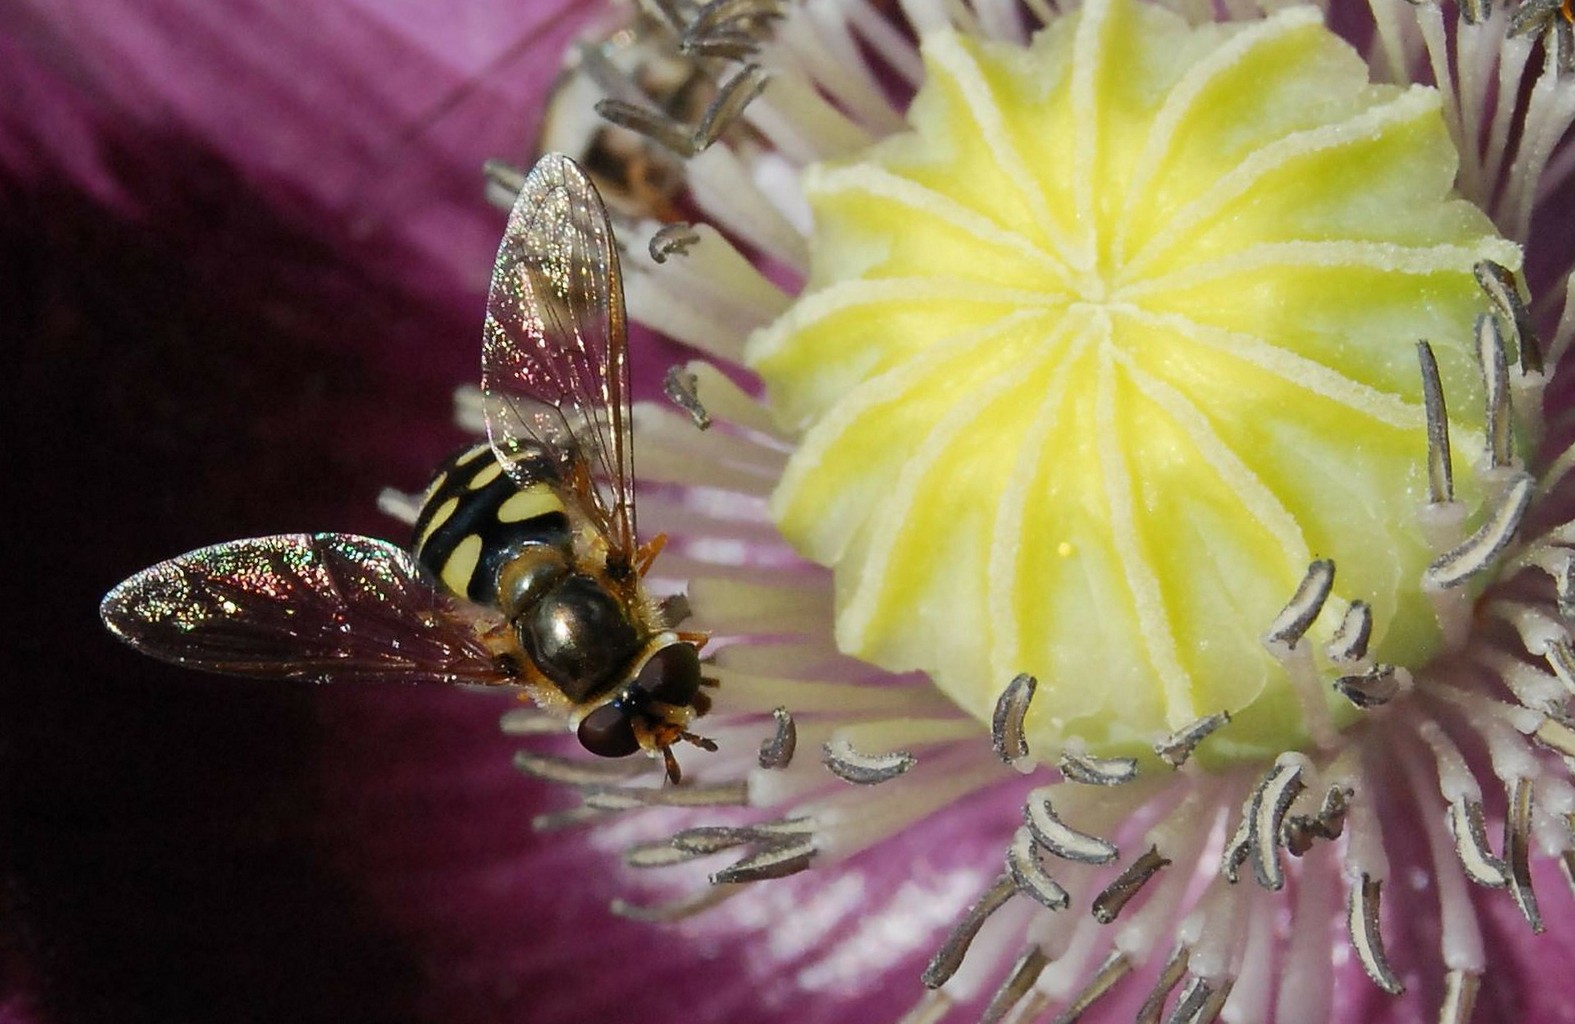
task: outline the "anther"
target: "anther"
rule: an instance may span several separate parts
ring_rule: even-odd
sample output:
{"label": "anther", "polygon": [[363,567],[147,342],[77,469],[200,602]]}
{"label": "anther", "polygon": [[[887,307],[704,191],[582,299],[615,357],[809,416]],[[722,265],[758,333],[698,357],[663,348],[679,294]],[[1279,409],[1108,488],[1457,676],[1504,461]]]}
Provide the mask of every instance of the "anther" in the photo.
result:
{"label": "anther", "polygon": [[1009,875],[1019,890],[1050,910],[1055,911],[1064,909],[1070,904],[1070,894],[1045,869],[1039,859],[1037,847],[1030,829],[1024,827],[1017,830],[1007,851],[1006,860]]}
{"label": "anther", "polygon": [[1039,976],[1050,961],[1039,945],[1029,945],[1019,957],[1006,977],[992,995],[980,1019],[980,1024],[999,1024],[1031,991]]}
{"label": "anther", "polygon": [[1265,890],[1277,891],[1284,886],[1284,877],[1278,854],[1285,816],[1292,802],[1306,787],[1300,776],[1311,766],[1303,755],[1283,752],[1263,778],[1250,799],[1250,822],[1248,843],[1256,879]]}
{"label": "anther", "polygon": [[1282,830],[1281,841],[1284,846],[1293,856],[1301,857],[1310,849],[1315,841],[1319,839],[1333,841],[1342,835],[1352,791],[1337,785],[1329,788],[1317,813],[1313,815],[1295,815],[1288,818]]}
{"label": "anther", "polygon": [[650,906],[636,904],[619,898],[611,901],[610,910],[614,915],[630,920],[646,923],[660,924],[671,923],[686,919],[716,906],[740,891],[739,886],[712,886],[690,896],[669,902]]}
{"label": "anther", "polygon": [[1491,260],[1482,260],[1474,266],[1474,274],[1479,285],[1506,322],[1512,325],[1515,332],[1521,373],[1526,374],[1541,374],[1543,370],[1541,347],[1530,312],[1521,298],[1513,273],[1507,268]]}
{"label": "anther", "polygon": [[1036,678],[1028,674],[1019,674],[1010,682],[997,699],[991,721],[992,745],[998,757],[1006,764],[1022,770],[1027,764],[1030,752],[1024,729],[1024,720],[1037,685]]}
{"label": "anther", "polygon": [[703,151],[713,144],[764,88],[770,78],[759,65],[749,64],[727,81],[722,84],[714,101],[708,105],[693,135],[693,148],[696,153]]}
{"label": "anther", "polygon": [[1370,606],[1364,601],[1356,600],[1351,602],[1339,626],[1325,649],[1326,656],[1335,664],[1352,664],[1366,657],[1372,630],[1372,614]]}
{"label": "anther", "polygon": [[505,211],[511,210],[524,186],[527,172],[500,160],[490,159],[483,163],[483,172],[486,198],[492,205]]}
{"label": "anther", "polygon": [[1256,796],[1249,796],[1243,809],[1243,813],[1231,838],[1222,850],[1220,872],[1229,883],[1234,884],[1239,881],[1240,866],[1246,862],[1251,852],[1252,824],[1252,809]]}
{"label": "anther", "polygon": [[1486,453],[1489,466],[1493,468],[1509,467],[1513,461],[1513,425],[1511,415],[1507,352],[1497,316],[1484,313],[1477,317],[1475,329],[1479,367],[1484,381],[1485,403]]}
{"label": "anther", "polygon": [[892,780],[907,772],[915,765],[916,759],[911,753],[900,751],[872,755],[856,751],[845,738],[835,736],[823,745],[823,762],[832,773],[845,781],[859,785],[878,785]]}
{"label": "anther", "polygon": [[1511,38],[1535,33],[1544,30],[1552,20],[1559,16],[1563,0],[1522,0],[1511,14],[1507,26],[1507,35]]}
{"label": "anther", "polygon": [[1446,973],[1443,999],[1438,1017],[1440,1024],[1466,1024],[1470,1021],[1480,983],[1480,973],[1458,969],[1452,969]]}
{"label": "anther", "polygon": [[1575,558],[1569,558],[1554,576],[1556,605],[1559,615],[1567,622],[1575,622]]}
{"label": "anther", "polygon": [[698,377],[682,365],[675,365],[668,370],[664,378],[664,392],[672,402],[687,413],[696,428],[703,431],[709,428],[711,421],[709,414],[700,400],[697,393]]}
{"label": "anther", "polygon": [[1113,922],[1131,900],[1151,879],[1172,862],[1159,853],[1157,846],[1151,846],[1095,897],[1092,903],[1092,914],[1099,923],[1106,924]]}
{"label": "anther", "polygon": [[1135,1017],[1135,1024],[1158,1024],[1166,1000],[1177,985],[1186,974],[1191,951],[1184,945],[1180,945],[1175,951],[1162,969],[1152,990]]}
{"label": "anther", "polygon": [[1400,995],[1405,989],[1389,966],[1383,947],[1380,925],[1382,882],[1374,879],[1364,872],[1358,884],[1351,887],[1348,905],[1347,923],[1353,949],[1367,974],[1376,985],[1391,995]]}
{"label": "anther", "polygon": [[1436,559],[1424,573],[1424,585],[1436,590],[1451,588],[1461,584],[1489,568],[1495,559],[1507,549],[1513,541],[1533,496],[1535,480],[1527,474],[1518,474],[1505,490],[1477,531],[1459,546]]}
{"label": "anther", "polygon": [[1318,617],[1332,589],[1335,567],[1332,560],[1320,559],[1312,562],[1289,602],[1273,621],[1263,639],[1264,645],[1287,651],[1292,650]]}
{"label": "anther", "polygon": [[1336,690],[1358,708],[1368,709],[1384,705],[1400,692],[1401,680],[1396,667],[1390,664],[1381,663],[1360,674],[1341,676],[1334,681],[1333,685]]}
{"label": "anther", "polygon": [[690,224],[679,222],[664,225],[653,233],[648,244],[648,254],[657,265],[664,264],[670,255],[687,255],[689,249],[700,242],[700,236]]}
{"label": "anther", "polygon": [[1010,874],[1003,874],[995,879],[957,924],[926,967],[921,977],[922,984],[928,989],[937,989],[953,976],[960,966],[969,947],[986,920],[1018,891],[1016,883]]}
{"label": "anther", "polygon": [[1567,641],[1557,641],[1549,644],[1544,656],[1555,676],[1573,698],[1575,696],[1575,648]]}
{"label": "anther", "polygon": [[1575,761],[1575,727],[1560,719],[1545,716],[1531,736],[1539,744],[1562,755],[1566,758]]}
{"label": "anther", "polygon": [[1491,16],[1492,8],[1491,0],[1461,0],[1459,6],[1460,14],[1468,25],[1477,25],[1483,23]]}
{"label": "anther", "polygon": [[1134,965],[1130,957],[1118,950],[1110,953],[1085,985],[1055,1019],[1054,1024],[1072,1024],[1097,1001],[1133,970]]}
{"label": "anther", "polygon": [[758,757],[758,764],[762,769],[771,770],[785,769],[790,765],[796,749],[796,724],[791,714],[786,707],[777,707],[772,712],[775,722],[775,730],[773,736],[762,742]]}
{"label": "anther", "polygon": [[697,153],[692,131],[665,114],[624,100],[608,98],[598,101],[594,109],[602,118],[615,125],[637,133],[664,147],[679,157],[687,159]]}
{"label": "anther", "polygon": [[1187,762],[1203,740],[1231,721],[1229,712],[1221,711],[1197,719],[1176,732],[1171,734],[1153,745],[1154,752],[1170,767],[1178,769]]}
{"label": "anther", "polygon": [[1135,758],[1102,758],[1069,750],[1063,753],[1057,762],[1057,767],[1065,778],[1074,782],[1090,785],[1113,786],[1131,781],[1137,775],[1137,762]]}
{"label": "anther", "polygon": [[1506,884],[1505,862],[1493,854],[1487,838],[1483,807],[1479,800],[1458,797],[1450,801],[1447,820],[1455,842],[1457,856],[1468,878],[1480,886],[1498,889]]}
{"label": "anther", "polygon": [[595,760],[561,757],[521,750],[515,754],[514,766],[525,774],[544,781],[581,787],[606,785],[611,782],[627,780],[649,771],[650,763],[643,759],[618,760],[614,759],[599,759]]}
{"label": "anther", "polygon": [[806,818],[796,818],[736,830],[748,836],[745,841],[756,847],[754,853],[712,874],[709,879],[713,885],[726,885],[787,877],[807,869],[817,853],[814,838],[814,822]]}
{"label": "anther", "polygon": [[1430,344],[1424,340],[1417,343],[1427,428],[1429,496],[1430,502],[1435,505],[1454,501],[1452,462],[1446,404],[1436,360]]}
{"label": "anther", "polygon": [[1536,897],[1532,885],[1529,862],[1533,796],[1532,781],[1526,778],[1516,778],[1510,788],[1508,810],[1505,823],[1505,856],[1511,893],[1533,932],[1540,934],[1544,929]]}
{"label": "anther", "polygon": [[584,799],[586,805],[600,810],[619,811],[655,806],[695,807],[700,806],[749,806],[749,796],[746,782],[742,780],[718,784],[655,788],[617,787],[605,787],[593,789],[587,792]]}
{"label": "anther", "polygon": [[1060,858],[1093,865],[1108,863],[1118,856],[1117,848],[1105,840],[1076,830],[1063,823],[1054,812],[1049,796],[1054,787],[1044,787],[1030,794],[1025,804],[1025,822],[1038,845]]}
{"label": "anther", "polygon": [[723,33],[757,40],[763,36],[768,24],[783,17],[780,0],[713,0],[701,8],[684,30],[685,43]]}
{"label": "anther", "polygon": [[1200,976],[1191,976],[1176,1005],[1165,1019],[1167,1024],[1210,1024],[1217,1019],[1229,994],[1232,982],[1229,978],[1216,983]]}

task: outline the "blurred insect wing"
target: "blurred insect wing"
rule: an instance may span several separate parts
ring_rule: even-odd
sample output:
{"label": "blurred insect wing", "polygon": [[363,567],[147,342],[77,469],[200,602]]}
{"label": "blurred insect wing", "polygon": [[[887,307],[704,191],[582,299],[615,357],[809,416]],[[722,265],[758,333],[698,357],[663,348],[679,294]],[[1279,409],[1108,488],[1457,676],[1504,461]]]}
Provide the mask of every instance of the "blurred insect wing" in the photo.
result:
{"label": "blurred insect wing", "polygon": [[636,542],[629,372],[624,304],[618,258],[608,214],[590,179],[569,157],[548,153],[529,174],[510,215],[494,268],[484,333],[482,390],[488,435],[497,457],[523,487],[530,482],[515,475],[529,449],[543,449],[566,470],[565,478],[595,481],[586,487],[588,503],[608,539],[615,571],[632,563]]}
{"label": "blurred insect wing", "polygon": [[100,606],[107,628],[134,648],[156,658],[189,667],[233,675],[320,681],[355,679],[400,682],[503,683],[514,681],[481,640],[475,615],[459,608],[437,591],[406,552],[385,542],[342,533],[284,535],[234,541],[191,552],[139,572],[111,590]]}

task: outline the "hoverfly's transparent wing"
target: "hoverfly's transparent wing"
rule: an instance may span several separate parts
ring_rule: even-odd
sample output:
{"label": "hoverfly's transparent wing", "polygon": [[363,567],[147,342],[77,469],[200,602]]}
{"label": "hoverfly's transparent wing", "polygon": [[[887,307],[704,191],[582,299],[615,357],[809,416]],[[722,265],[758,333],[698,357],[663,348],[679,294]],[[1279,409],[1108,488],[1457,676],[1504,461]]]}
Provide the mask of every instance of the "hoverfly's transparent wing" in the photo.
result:
{"label": "hoverfly's transparent wing", "polygon": [[286,535],[240,540],[197,550],[146,569],[116,586],[103,600],[100,613],[111,632],[144,654],[183,666],[233,675],[323,681],[352,679],[401,682],[502,683],[511,681],[454,605],[430,584],[407,552],[385,542],[347,534],[322,533]]}
{"label": "hoverfly's transparent wing", "polygon": [[612,548],[609,564],[615,572],[631,565],[636,543],[629,376],[625,314],[618,259],[607,211],[587,175],[566,155],[544,155],[527,178],[513,208],[494,267],[484,334],[482,392],[489,439],[500,461],[522,486],[531,482],[519,456],[533,446],[541,446],[567,470],[589,473],[588,497]]}

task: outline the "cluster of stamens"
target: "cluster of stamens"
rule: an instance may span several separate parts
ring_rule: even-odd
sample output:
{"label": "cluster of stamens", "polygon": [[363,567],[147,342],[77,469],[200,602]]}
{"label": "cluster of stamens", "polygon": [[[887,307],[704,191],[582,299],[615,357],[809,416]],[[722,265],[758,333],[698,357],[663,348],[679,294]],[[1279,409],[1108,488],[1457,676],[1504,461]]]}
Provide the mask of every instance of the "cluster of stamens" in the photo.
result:
{"label": "cluster of stamens", "polygon": [[[637,409],[645,524],[675,537],[654,574],[688,587],[698,624],[714,632],[718,706],[705,723],[720,752],[694,760],[689,782],[664,788],[650,765],[520,753],[520,770],[577,791],[581,805],[542,817],[539,828],[597,823],[627,811],[664,807],[677,829],[624,850],[630,867],[663,869],[728,855],[703,889],[650,905],[619,901],[616,912],[644,920],[674,921],[742,895],[754,883],[836,866],[945,808],[1020,791],[1021,825],[1001,822],[1002,853],[921,974],[925,993],[903,1020],[927,1023],[969,1003],[982,1021],[1075,1020],[1136,973],[1149,979],[1138,1021],[1209,1022],[1233,1005],[1234,1019],[1326,1020],[1334,997],[1328,931],[1341,892],[1350,947],[1374,984],[1396,995],[1406,986],[1384,950],[1384,907],[1402,900],[1409,915],[1422,895],[1397,885],[1386,832],[1422,829],[1440,923],[1441,1021],[1467,1021],[1488,957],[1467,884],[1507,891],[1533,931],[1543,927],[1529,868],[1534,854],[1557,859],[1575,895],[1575,525],[1558,521],[1575,452],[1531,468],[1518,455],[1543,440],[1542,392],[1575,336],[1575,295],[1566,279],[1562,316],[1545,344],[1533,325],[1555,319],[1524,301],[1514,273],[1486,259],[1475,270],[1489,309],[1473,325],[1483,398],[1483,448],[1469,458],[1484,495],[1479,509],[1458,501],[1446,398],[1433,346],[1415,342],[1426,421],[1426,500],[1417,517],[1435,556],[1417,585],[1431,602],[1444,652],[1424,665],[1387,664],[1368,649],[1380,626],[1367,602],[1351,600],[1322,642],[1310,635],[1335,590],[1336,562],[1317,558],[1261,639],[1294,687],[1309,742],[1252,765],[1209,762],[1209,745],[1230,734],[1231,714],[1222,707],[1152,741],[1152,756],[1096,756],[1070,738],[1062,750],[1033,751],[1025,724],[1038,683],[1022,673],[1000,690],[986,744],[977,725],[919,677],[885,675],[831,649],[831,586],[826,572],[799,564],[774,533],[765,505],[793,444],[748,392],[707,362],[673,369],[665,384],[674,409]],[[630,314],[726,363],[742,364],[742,337],[777,316],[789,301],[734,245],[801,267],[805,244],[726,140],[749,122],[772,137],[785,108],[826,107],[830,141],[805,140],[792,159],[804,162],[894,127],[861,99],[874,77],[863,60],[831,71],[802,44],[817,31],[874,51],[899,78],[917,75],[907,44],[859,4],[846,23],[818,23],[774,0],[722,0],[696,7],[658,2],[679,51],[716,63],[719,88],[699,124],[685,124],[631,99],[632,80],[608,85],[602,116],[686,161],[691,201],[719,225],[631,224],[625,242],[648,236],[647,250],[626,253]],[[1559,145],[1575,112],[1575,53],[1568,0],[1528,0],[1509,12],[1464,3],[1457,33],[1433,3],[1415,9],[1416,37],[1380,20],[1373,61],[1399,80],[1428,65],[1451,97],[1450,126],[1462,146],[1461,187],[1515,239],[1525,239],[1544,173],[1569,178],[1575,148]],[[785,74],[780,106],[756,110],[771,68],[805,68],[813,87]],[[519,710],[503,723],[513,736],[553,731],[553,721]],[[1487,48],[1499,53],[1498,113],[1488,107]],[[1515,87],[1540,40],[1544,73],[1525,91]],[[1509,161],[1503,135],[1519,103],[1522,140]],[[1350,706],[1354,723],[1330,714],[1331,691]],[[993,5],[978,3],[971,28],[989,25]],[[944,22],[940,3],[911,5]]]}

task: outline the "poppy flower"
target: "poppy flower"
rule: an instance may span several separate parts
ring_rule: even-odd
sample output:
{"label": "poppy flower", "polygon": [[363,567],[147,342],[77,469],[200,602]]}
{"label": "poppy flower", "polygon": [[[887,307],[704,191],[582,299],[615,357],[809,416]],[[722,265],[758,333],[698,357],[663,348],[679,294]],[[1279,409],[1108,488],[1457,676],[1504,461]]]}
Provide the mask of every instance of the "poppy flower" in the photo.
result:
{"label": "poppy flower", "polygon": [[[642,762],[591,762],[527,739],[519,767],[577,788],[581,804],[518,781],[488,698],[411,692],[280,694],[265,686],[178,681],[98,647],[87,670],[61,663],[94,625],[63,612],[24,642],[9,786],[15,1003],[28,1019],[755,1020],[1052,1019],[1088,1000],[1086,1019],[1127,1019],[1158,994],[1175,1019],[1407,1019],[1476,997],[1478,1019],[1558,1019],[1568,1003],[1548,972],[1575,944],[1559,863],[1570,849],[1561,738],[1561,389],[1551,368],[1568,342],[1569,87],[1559,73],[1562,9],[1485,12],[1336,8],[1329,18],[1366,62],[1304,10],[1211,12],[1094,2],[1077,11],[912,4],[900,18],[851,2],[772,11],[746,2],[669,26],[709,59],[721,90],[706,131],[614,104],[611,116],[688,149],[674,206],[696,229],[621,223],[631,317],[720,361],[671,378],[688,411],[643,406],[637,424],[644,524],[675,537],[658,568],[717,635],[716,753],[685,755],[686,786],[665,790]],[[573,26],[545,35],[506,88],[508,25],[458,63],[451,23],[375,32],[368,14],[301,24],[235,10],[218,33],[187,17],[138,20],[98,49],[38,14],[11,70],[51,106],[6,145],[24,221],[29,436],[62,436],[71,455],[32,446],[28,536],[59,538],[30,554],[49,610],[183,546],[296,528],[391,532],[346,495],[418,478],[449,443],[442,392],[474,363],[477,210],[460,197],[477,155],[522,147],[474,133],[541,99]],[[338,161],[317,132],[253,129],[263,111],[356,127],[372,136]],[[333,109],[343,77],[423,102]],[[199,37],[216,44],[195,70],[149,42]],[[130,562],[100,509],[141,530]],[[355,62],[297,59],[346,36]],[[1030,400],[1059,390],[1074,411],[1057,423]],[[534,734],[540,720],[514,711],[504,728]],[[1440,94],[1401,86],[1459,74]]]}

